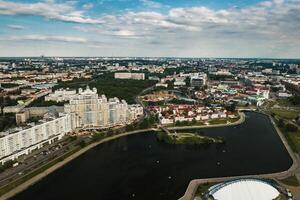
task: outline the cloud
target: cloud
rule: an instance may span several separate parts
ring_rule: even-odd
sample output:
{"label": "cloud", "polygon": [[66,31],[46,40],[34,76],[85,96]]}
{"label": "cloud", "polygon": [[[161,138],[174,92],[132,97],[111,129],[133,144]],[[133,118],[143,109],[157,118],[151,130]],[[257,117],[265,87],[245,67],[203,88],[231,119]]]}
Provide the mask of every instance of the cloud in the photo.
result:
{"label": "cloud", "polygon": [[[235,7],[223,9],[214,9],[202,6],[169,8],[164,10],[164,12],[159,12],[160,9],[149,11],[149,5],[144,9],[137,11],[125,11],[103,15],[98,18],[86,16],[86,11],[83,6],[79,10],[76,2],[65,1],[65,3],[57,3],[58,1],[50,0],[37,3],[13,3],[0,0],[0,14],[11,15],[35,15],[50,19],[70,22],[81,23],[76,25],[75,31],[82,31],[81,35],[86,35],[95,41],[101,40],[102,43],[97,45],[90,41],[83,38],[77,38],[61,36],[46,36],[34,35],[20,36],[10,39],[20,39],[42,41],[61,41],[84,43],[82,49],[92,46],[96,46],[100,49],[104,46],[111,51],[122,52],[130,54],[147,55],[174,56],[178,55],[191,56],[253,56],[257,55],[264,56],[276,56],[282,54],[296,55],[300,48],[300,0],[268,0],[249,6],[241,8]],[[139,0],[143,3],[149,4],[149,0]],[[152,51],[155,44],[157,47],[158,51]],[[109,52],[103,51],[104,54]]]}
{"label": "cloud", "polygon": [[233,8],[216,10],[205,7],[172,8],[165,15],[158,12],[130,12],[115,16],[107,19],[101,18],[106,23],[101,27],[104,29],[120,28],[127,29],[137,32],[141,32],[146,31],[150,34],[160,33],[164,31],[168,33],[176,32],[181,35],[181,31],[194,32],[201,32],[214,34],[218,32],[228,32],[230,31],[246,35],[260,35],[279,36],[283,34],[293,35],[293,37],[300,34],[300,0],[274,0],[272,1],[265,1],[249,7],[241,8]]}
{"label": "cloud", "polygon": [[132,31],[128,30],[118,30],[120,31],[116,31],[115,30],[114,35],[119,36],[123,36],[127,37],[130,36],[128,37],[135,36],[136,36],[136,33]]}
{"label": "cloud", "polygon": [[60,42],[83,43],[87,43],[88,41],[87,39],[80,37],[64,36],[46,35],[23,35],[21,36],[10,36],[7,38],[3,38],[3,40],[16,41],[45,41]]}
{"label": "cloud", "polygon": [[25,27],[21,25],[11,24],[10,24],[6,26],[8,27],[8,28],[17,30],[21,30],[25,28]]}
{"label": "cloud", "polygon": [[84,15],[84,11],[76,10],[75,5],[76,1],[68,1],[64,3],[58,3],[54,0],[48,0],[40,2],[34,3],[21,3],[11,2],[0,0],[0,15],[26,15],[39,16],[43,17],[47,19],[58,20],[66,22],[80,23],[93,24],[98,24],[103,22],[98,19],[91,18]]}
{"label": "cloud", "polygon": [[148,0],[140,0],[143,4],[145,6],[150,8],[154,8],[157,9],[162,7],[162,4],[154,1]]}
{"label": "cloud", "polygon": [[84,4],[83,7],[82,5],[83,9],[88,10],[93,8],[94,7],[92,3],[86,3],[88,4]]}

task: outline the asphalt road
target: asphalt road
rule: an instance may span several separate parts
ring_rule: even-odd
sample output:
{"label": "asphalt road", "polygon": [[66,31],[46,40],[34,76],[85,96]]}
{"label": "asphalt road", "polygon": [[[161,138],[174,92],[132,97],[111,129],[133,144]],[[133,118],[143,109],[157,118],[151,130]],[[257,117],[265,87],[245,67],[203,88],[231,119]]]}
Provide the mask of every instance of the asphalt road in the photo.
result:
{"label": "asphalt road", "polygon": [[82,138],[77,138],[79,139],[69,142],[71,141],[68,141],[68,136],[63,139],[55,142],[50,145],[47,146],[39,149],[20,159],[17,160],[19,160],[19,164],[18,166],[7,169],[3,172],[0,175],[0,187],[1,187],[9,183],[18,178],[20,178],[31,172],[35,169],[61,155],[73,148],[75,147]]}

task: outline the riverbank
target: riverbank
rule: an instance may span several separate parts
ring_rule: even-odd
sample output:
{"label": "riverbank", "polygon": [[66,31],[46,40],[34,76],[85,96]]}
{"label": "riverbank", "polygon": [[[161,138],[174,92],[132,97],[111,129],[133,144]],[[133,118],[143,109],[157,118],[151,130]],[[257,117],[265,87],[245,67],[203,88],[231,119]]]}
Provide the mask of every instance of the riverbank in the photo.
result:
{"label": "riverbank", "polygon": [[275,179],[273,178],[279,179],[283,179],[288,177],[294,174],[294,173],[299,167],[299,161],[298,159],[292,150],[283,134],[277,126],[275,122],[273,121],[272,117],[267,114],[255,111],[253,111],[267,116],[269,116],[268,117],[281,140],[289,154],[292,159],[293,162],[289,169],[286,170],[281,172],[273,173],[266,174],[241,176],[223,177],[216,178],[198,179],[191,180],[189,184],[185,193],[179,200],[190,200],[194,199],[195,194],[199,185],[206,183],[214,183],[227,181],[232,179],[241,178],[264,178]]}
{"label": "riverbank", "polygon": [[243,112],[239,112],[239,116],[240,116],[238,120],[234,122],[230,123],[222,124],[217,124],[201,125],[184,126],[171,127],[167,127],[168,130],[180,130],[189,129],[206,128],[223,127],[229,126],[233,126],[241,124],[245,121],[245,114]]}

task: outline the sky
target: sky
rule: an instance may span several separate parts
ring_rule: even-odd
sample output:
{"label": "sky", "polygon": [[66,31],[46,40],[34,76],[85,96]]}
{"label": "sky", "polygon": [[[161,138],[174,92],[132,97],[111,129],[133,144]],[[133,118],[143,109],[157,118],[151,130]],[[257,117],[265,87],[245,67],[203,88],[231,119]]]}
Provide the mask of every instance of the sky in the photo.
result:
{"label": "sky", "polygon": [[265,1],[255,0],[71,0],[0,0],[0,57],[15,56],[125,56],[174,57],[252,57],[275,58],[300,58],[300,0],[269,0]]}

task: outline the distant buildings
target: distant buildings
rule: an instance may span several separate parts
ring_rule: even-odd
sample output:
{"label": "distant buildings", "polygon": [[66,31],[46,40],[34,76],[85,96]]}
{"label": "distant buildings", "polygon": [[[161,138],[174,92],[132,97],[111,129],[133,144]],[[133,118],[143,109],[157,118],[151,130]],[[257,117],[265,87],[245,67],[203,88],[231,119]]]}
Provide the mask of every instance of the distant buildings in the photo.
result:
{"label": "distant buildings", "polygon": [[192,87],[201,87],[206,85],[207,83],[207,76],[204,72],[203,74],[194,75],[190,77],[190,83]]}
{"label": "distant buildings", "polygon": [[159,116],[160,122],[162,125],[171,124],[178,122],[192,122],[193,120],[198,121],[207,122],[207,121],[212,119],[231,118],[235,118],[237,117],[236,113],[231,113],[220,107],[221,108],[215,108],[213,109],[208,107],[193,105],[188,105],[182,104],[178,105],[172,104],[168,104],[170,105],[162,106],[153,106],[149,107],[149,110]]}
{"label": "distant buildings", "polygon": [[45,101],[50,101],[61,102],[68,101],[76,96],[76,90],[62,89],[58,89],[60,90],[57,90],[53,93],[52,93],[45,97]]}
{"label": "distant buildings", "polygon": [[143,73],[139,73],[123,72],[117,72],[119,73],[114,73],[114,78],[117,79],[130,79],[141,80],[145,80],[145,74]]}

